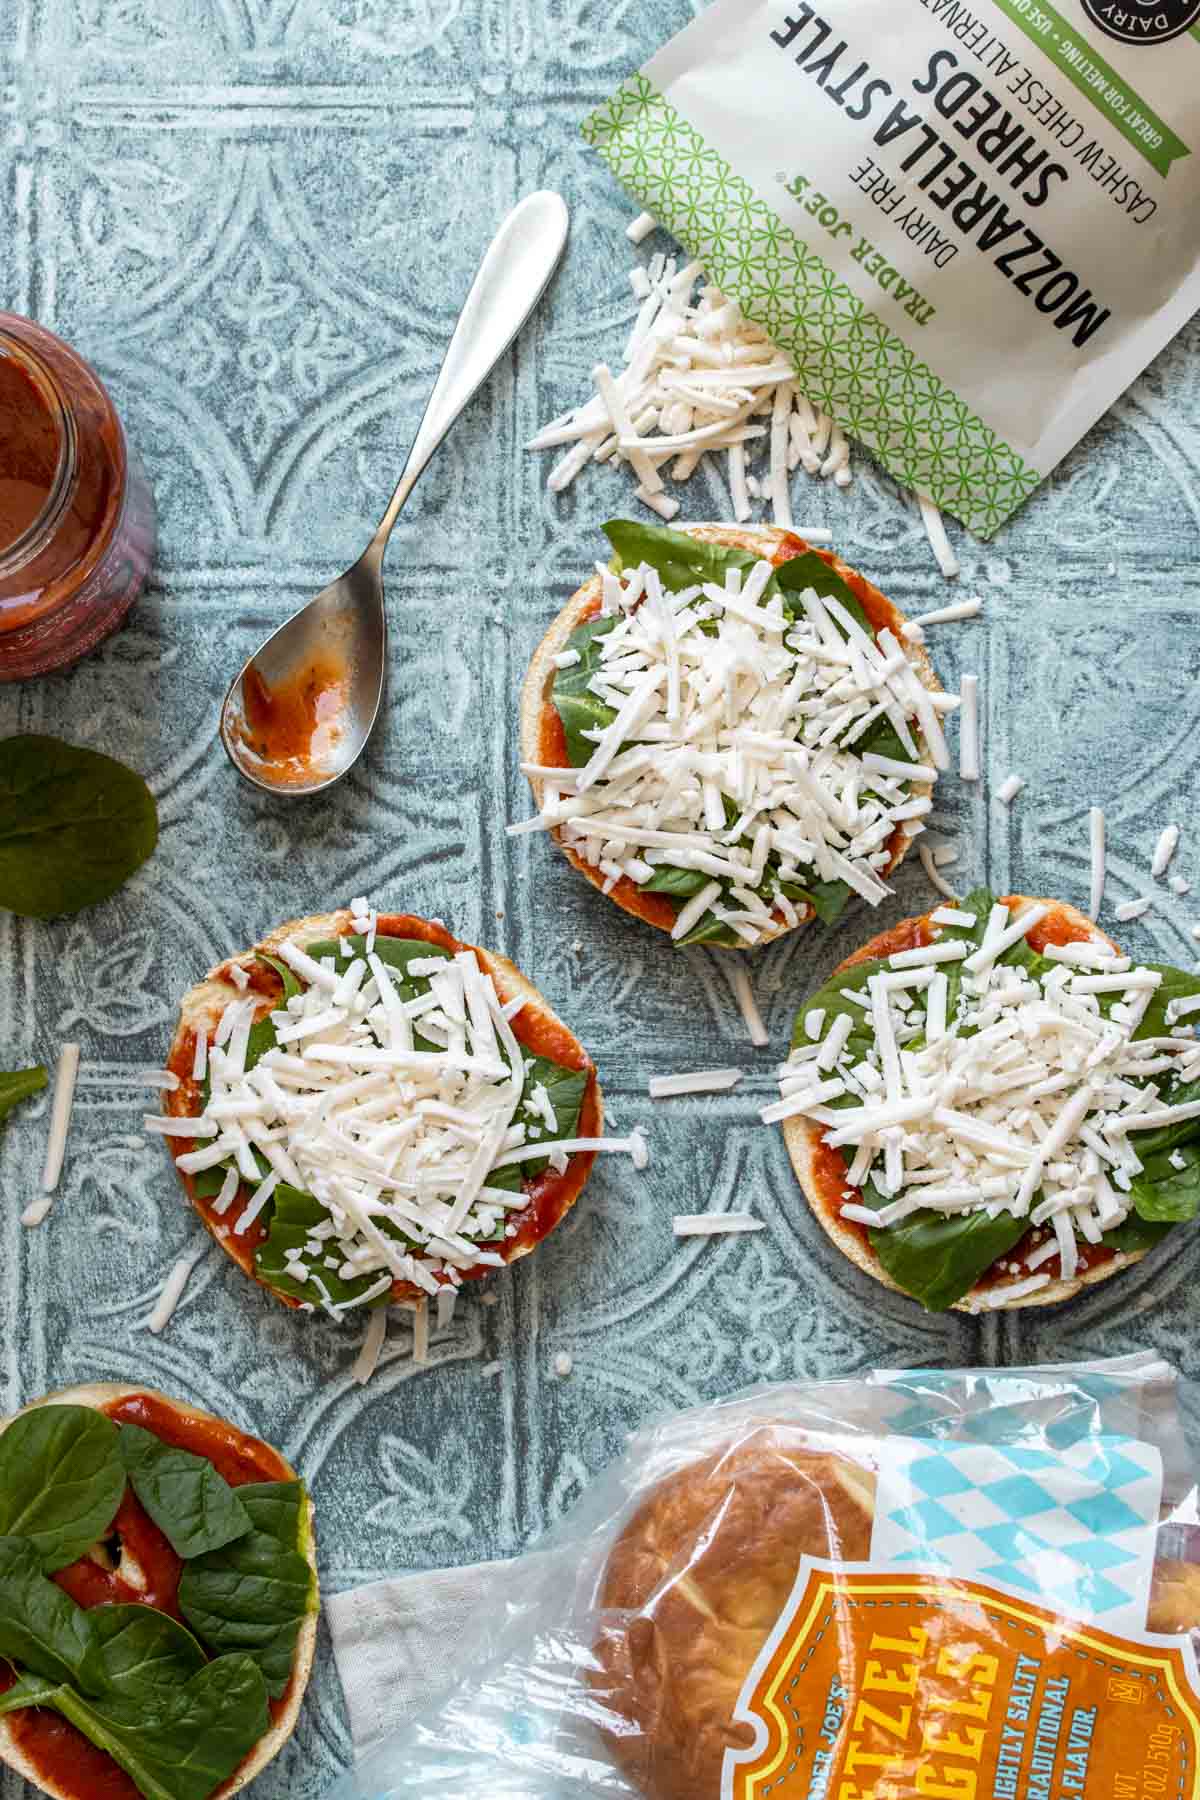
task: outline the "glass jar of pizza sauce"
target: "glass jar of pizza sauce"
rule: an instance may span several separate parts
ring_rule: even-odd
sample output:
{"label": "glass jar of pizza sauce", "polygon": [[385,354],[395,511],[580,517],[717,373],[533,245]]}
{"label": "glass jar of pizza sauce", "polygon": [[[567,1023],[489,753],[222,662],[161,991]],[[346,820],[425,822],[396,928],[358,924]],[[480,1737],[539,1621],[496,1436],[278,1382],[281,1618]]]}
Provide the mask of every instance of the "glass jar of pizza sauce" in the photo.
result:
{"label": "glass jar of pizza sauce", "polygon": [[116,627],[145,584],[154,546],[154,511],[151,493],[110,398],[95,371],[61,340],[26,318],[0,312],[0,680],[18,679],[58,669],[83,655]]}

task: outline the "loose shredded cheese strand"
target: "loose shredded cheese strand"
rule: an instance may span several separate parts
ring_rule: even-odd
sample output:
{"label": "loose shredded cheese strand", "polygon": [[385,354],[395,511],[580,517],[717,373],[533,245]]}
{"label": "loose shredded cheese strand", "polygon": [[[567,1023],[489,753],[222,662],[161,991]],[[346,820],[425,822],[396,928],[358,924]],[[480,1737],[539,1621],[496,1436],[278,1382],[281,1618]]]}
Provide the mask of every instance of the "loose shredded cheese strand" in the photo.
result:
{"label": "loose shredded cheese strand", "polygon": [[1170,824],[1161,832],[1153,857],[1151,872],[1153,877],[1157,879],[1165,873],[1177,849],[1181,833],[1178,825]]}
{"label": "loose shredded cheese strand", "polygon": [[743,1073],[740,1069],[729,1068],[695,1072],[670,1076],[651,1076],[647,1087],[651,1099],[662,1099],[689,1094],[730,1091],[741,1081]]}
{"label": "loose shredded cheese strand", "polygon": [[769,1043],[769,1036],[756,1001],[749,973],[740,962],[734,965],[731,972],[731,979],[734,993],[751,1042],[759,1048]]}
{"label": "loose shredded cheese strand", "polygon": [[1011,806],[1026,784],[1024,778],[1016,774],[1009,775],[998,789],[998,797],[1007,806]]}
{"label": "loose shredded cheese strand", "polygon": [[700,1236],[747,1233],[765,1229],[765,1224],[746,1213],[724,1212],[711,1212],[703,1214],[680,1214],[673,1217],[673,1230],[676,1237]]}
{"label": "loose shredded cheese strand", "polygon": [[934,852],[926,843],[918,844],[918,855],[927,877],[936,890],[947,899],[954,900],[958,898],[956,892],[941,875],[936,865]]}
{"label": "loose shredded cheese strand", "polygon": [[976,781],[980,778],[978,678],[975,674],[963,674],[960,682],[962,703],[960,719],[960,749],[959,768],[960,778],[964,781]]}
{"label": "loose shredded cheese strand", "polygon": [[351,1378],[360,1385],[367,1383],[375,1373],[385,1342],[387,1330],[387,1307],[382,1305],[369,1312],[367,1324],[362,1343],[351,1369]]}
{"label": "loose shredded cheese strand", "polygon": [[1103,901],[1106,873],[1105,840],[1105,814],[1101,808],[1092,806],[1089,813],[1091,880],[1089,910],[1089,917],[1094,921],[1098,919]]}
{"label": "loose shredded cheese strand", "polygon": [[80,1047],[78,1043],[67,1043],[62,1046],[57,1066],[46,1156],[42,1180],[42,1189],[45,1194],[51,1194],[56,1190],[63,1166],[80,1058]]}
{"label": "loose shredded cheese strand", "polygon": [[931,547],[941,572],[948,580],[957,578],[960,573],[960,564],[949,541],[941,512],[932,500],[924,495],[918,493],[917,497],[921,515]]}
{"label": "loose shredded cheese strand", "polygon": [[173,1315],[192,1272],[203,1251],[181,1258],[176,1261],[168,1275],[147,1323],[148,1330],[156,1336],[162,1332]]}

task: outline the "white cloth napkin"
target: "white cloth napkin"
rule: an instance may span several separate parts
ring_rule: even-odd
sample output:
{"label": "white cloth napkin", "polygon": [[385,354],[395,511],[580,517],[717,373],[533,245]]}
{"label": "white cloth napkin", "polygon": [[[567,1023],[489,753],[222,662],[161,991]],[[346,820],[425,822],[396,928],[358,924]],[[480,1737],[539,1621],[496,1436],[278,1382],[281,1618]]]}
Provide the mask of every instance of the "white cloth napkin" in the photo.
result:
{"label": "white cloth napkin", "polygon": [[345,1697],[356,1755],[360,1755],[392,1727],[415,1714],[430,1710],[461,1677],[463,1644],[477,1636],[479,1621],[502,1611],[502,1597],[513,1562],[505,1560],[422,1572],[379,1581],[335,1595],[324,1602]]}

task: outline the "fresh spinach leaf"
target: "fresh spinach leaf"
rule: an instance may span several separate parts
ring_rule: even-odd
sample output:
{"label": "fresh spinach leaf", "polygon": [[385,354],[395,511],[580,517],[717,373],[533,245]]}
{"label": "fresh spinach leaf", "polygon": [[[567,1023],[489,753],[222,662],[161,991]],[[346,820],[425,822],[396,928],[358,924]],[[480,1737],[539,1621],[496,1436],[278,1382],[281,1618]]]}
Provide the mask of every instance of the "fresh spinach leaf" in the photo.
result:
{"label": "fresh spinach leaf", "polygon": [[[1200,1144],[1193,1142],[1171,1151],[1161,1150],[1143,1157],[1143,1170],[1132,1179],[1131,1194],[1136,1212],[1142,1220],[1172,1223],[1193,1220],[1200,1212]],[[1175,1155],[1185,1164],[1181,1170],[1169,1159]]]}
{"label": "fresh spinach leaf", "polygon": [[115,1424],[94,1408],[52,1404],[39,1407],[17,1417],[0,1436],[0,1535],[28,1539],[44,1570],[50,1573],[75,1561],[105,1535],[119,1507],[126,1483]]}
{"label": "fresh spinach leaf", "polygon": [[1160,973],[1163,977],[1134,1035],[1134,1039],[1168,1035],[1172,1028],[1167,1021],[1167,1011],[1171,1002],[1200,994],[1200,974],[1185,972],[1170,965],[1139,961],[1137,967]]}
{"label": "fresh spinach leaf", "polygon": [[[1165,1151],[1183,1147],[1200,1139],[1200,1119],[1194,1117],[1154,1128],[1130,1133],[1129,1140],[1143,1162]],[[1190,1104],[1200,1101],[1200,1080],[1175,1086],[1169,1092],[1169,1104]]]}
{"label": "fresh spinach leaf", "polygon": [[28,1707],[50,1705],[59,1690],[60,1684],[35,1675],[22,1674],[15,1684],[0,1694],[0,1716]]}
{"label": "fresh spinach leaf", "polygon": [[164,1697],[186,1684],[207,1661],[205,1652],[193,1635],[172,1617],[146,1604],[104,1604],[88,1609],[86,1615],[93,1638],[94,1664],[90,1671],[93,1691],[99,1694],[139,1701],[151,1709]]}
{"label": "fresh spinach leaf", "polygon": [[878,960],[868,960],[830,977],[827,983],[808,998],[797,1012],[791,1042],[794,1049],[808,1042],[804,1021],[810,1010],[824,1009],[826,1027],[840,1014],[847,1014],[854,1020],[847,1050],[857,1060],[861,1060],[874,1042],[870,1008],[848,997],[849,993],[866,995],[871,976],[887,971],[887,962]]}
{"label": "fresh spinach leaf", "polygon": [[711,877],[701,871],[675,868],[665,864],[657,865],[654,876],[649,882],[642,884],[641,891],[664,894],[675,898],[684,899],[692,897],[708,883]]}
{"label": "fresh spinach leaf", "polygon": [[834,924],[839,920],[851,897],[851,888],[842,881],[813,882],[803,887],[790,883],[780,883],[784,893],[794,901],[802,901],[812,906],[818,919],[825,924]]}
{"label": "fresh spinach leaf", "polygon": [[1142,1218],[1131,1212],[1121,1224],[1105,1232],[1102,1241],[1110,1249],[1130,1253],[1152,1249],[1174,1227],[1171,1221],[1153,1221]]}
{"label": "fresh spinach leaf", "polygon": [[144,1697],[84,1696],[68,1686],[39,1690],[37,1703],[53,1707],[98,1747],[106,1751],[130,1777],[146,1800],[206,1800],[234,1771],[269,1728],[270,1718],[263,1675],[251,1657],[230,1654],[202,1666],[184,1686],[166,1690],[149,1706]]}
{"label": "fresh spinach leaf", "polygon": [[970,1291],[979,1277],[1019,1242],[1029,1228],[1027,1220],[1002,1211],[993,1219],[985,1212],[948,1216],[924,1208],[890,1227],[870,1230],[870,1242],[887,1274],[904,1290],[933,1312],[946,1310]]}
{"label": "fresh spinach leaf", "polygon": [[[587,1088],[588,1072],[568,1069],[545,1058],[539,1057],[525,1057],[526,1071],[522,1105],[518,1112],[526,1124],[545,1125],[541,1115],[526,1112],[528,1097],[536,1085],[544,1086],[555,1119],[553,1137],[567,1139],[576,1135],[584,1096]],[[548,1159],[534,1159],[521,1164],[511,1166],[522,1176],[533,1176],[542,1173],[548,1165]],[[493,1185],[493,1177],[489,1174],[488,1184]]]}
{"label": "fresh spinach leaf", "polygon": [[[255,1264],[258,1275],[274,1289],[314,1305],[321,1305],[323,1297],[314,1281],[298,1282],[287,1271],[287,1266],[302,1249],[313,1228],[328,1221],[329,1213],[314,1196],[281,1182],[272,1197],[267,1235],[255,1250]],[[331,1303],[339,1305],[358,1297],[379,1280],[377,1272],[344,1280],[336,1269],[322,1266],[317,1272]],[[380,1304],[387,1304],[386,1291],[381,1297]]]}
{"label": "fresh spinach leaf", "polygon": [[113,758],[43,735],[23,735],[0,740],[0,906],[19,914],[41,918],[77,912],[112,895],[154,851],[158,833],[156,801],[142,778]]}
{"label": "fresh spinach leaf", "polygon": [[680,938],[673,940],[675,948],[684,948],[696,945],[707,944],[731,947],[737,947],[741,942],[733,928],[708,911],[703,916],[692,929]]}
{"label": "fresh spinach leaf", "polygon": [[249,1535],[187,1563],[181,1578],[178,1598],[181,1612],[204,1643],[220,1651],[243,1651],[261,1667],[271,1697],[280,1698],[288,1683],[297,1637],[307,1615],[315,1610],[314,1576],[302,1551],[308,1536],[306,1492],[301,1481],[249,1484],[237,1490],[254,1526]]}
{"label": "fresh spinach leaf", "polygon": [[634,567],[644,563],[655,569],[665,590],[675,592],[710,581],[723,586],[726,571],[732,567],[749,571],[759,559],[752,553],[696,539],[683,532],[628,520],[611,520],[603,527],[621,568]]}
{"label": "fresh spinach leaf", "polygon": [[603,639],[617,622],[615,616],[598,616],[584,622],[569,635],[565,648],[578,654],[579,662],[558,672],[553,683],[551,698],[563,726],[569,764],[574,767],[583,767],[594,752],[595,742],[583,735],[586,731],[603,730],[616,716],[616,712],[589,689],[589,681],[601,665]]}
{"label": "fresh spinach leaf", "polygon": [[302,985],[290,967],[280,960],[264,952],[258,951],[255,959],[268,967],[278,976],[282,985],[282,998],[284,1003],[302,992]]}
{"label": "fresh spinach leaf", "polygon": [[137,1498],[179,1556],[187,1559],[223,1546],[251,1530],[251,1522],[234,1491],[209,1459],[172,1446],[137,1425],[123,1424],[119,1436],[123,1463]]}
{"label": "fresh spinach leaf", "polygon": [[44,1066],[39,1065],[17,1071],[7,1072],[0,1071],[0,1132],[7,1115],[21,1102],[47,1087],[47,1072]]}
{"label": "fresh spinach leaf", "polygon": [[0,1657],[13,1661],[54,1682],[77,1682],[86,1688],[95,1684],[96,1644],[90,1625],[90,1615],[43,1573],[39,1553],[28,1539],[4,1535],[0,1540]]}

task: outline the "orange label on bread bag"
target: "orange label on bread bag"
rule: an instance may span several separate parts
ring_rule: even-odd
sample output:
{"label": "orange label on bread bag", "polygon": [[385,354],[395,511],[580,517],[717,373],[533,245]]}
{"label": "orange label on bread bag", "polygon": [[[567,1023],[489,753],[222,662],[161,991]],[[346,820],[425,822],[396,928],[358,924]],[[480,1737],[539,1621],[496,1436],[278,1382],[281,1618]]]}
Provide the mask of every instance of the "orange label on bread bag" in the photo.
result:
{"label": "orange label on bread bag", "polygon": [[726,1754],[721,1800],[1018,1800],[1197,1800],[1200,1704],[1195,1663],[1185,1640],[1114,1635],[973,1580],[830,1565],[805,1560],[788,1606],[747,1680],[736,1715],[756,1731],[751,1750]]}

